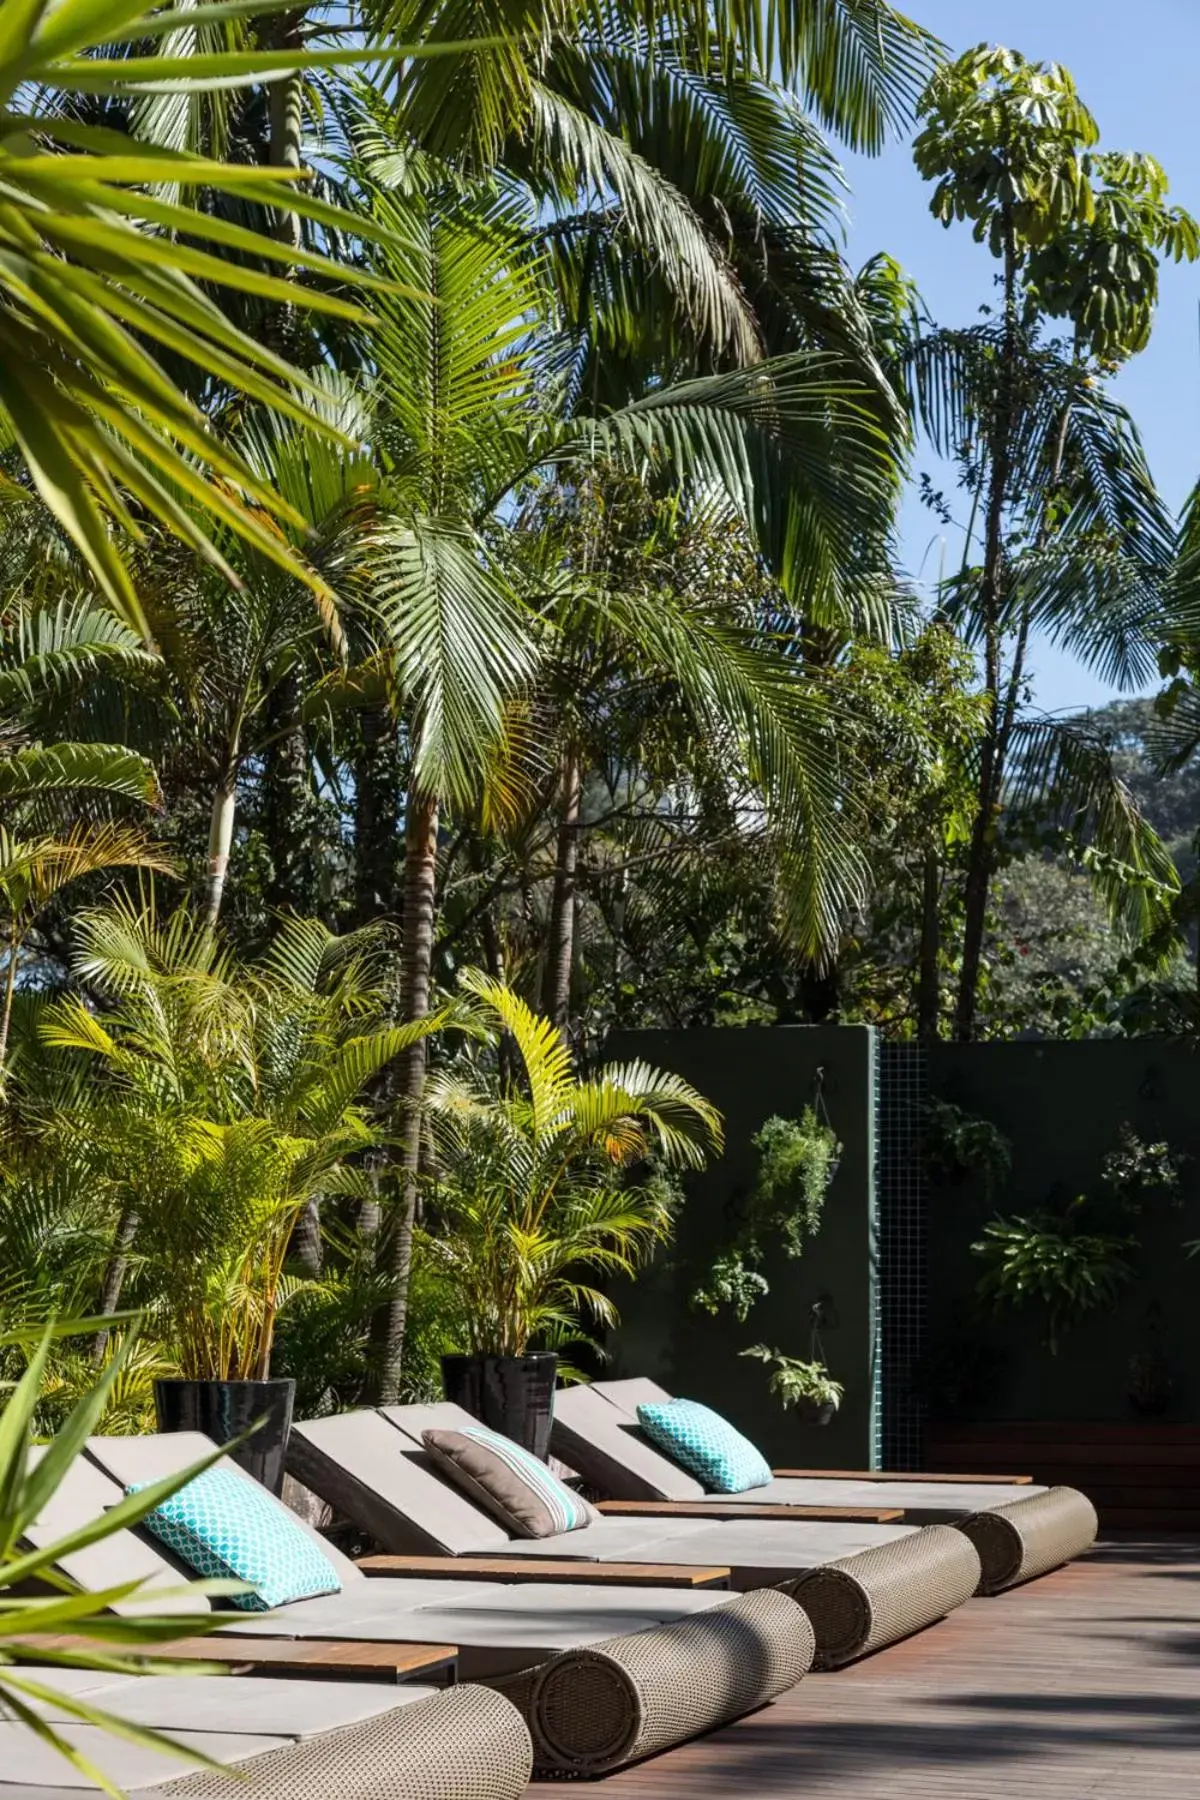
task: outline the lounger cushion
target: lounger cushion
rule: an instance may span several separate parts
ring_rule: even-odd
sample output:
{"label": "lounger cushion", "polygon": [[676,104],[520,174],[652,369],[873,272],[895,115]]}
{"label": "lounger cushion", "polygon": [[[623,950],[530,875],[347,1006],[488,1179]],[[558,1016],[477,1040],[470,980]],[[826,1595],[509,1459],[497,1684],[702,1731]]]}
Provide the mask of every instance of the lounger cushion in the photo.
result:
{"label": "lounger cushion", "polygon": [[[230,1605],[242,1611],[264,1611],[289,1602],[340,1591],[339,1575],[315,1542],[272,1503],[271,1497],[233,1475],[229,1469],[216,1466],[202,1472],[146,1515],[145,1525],[202,1577],[249,1582],[252,1591],[230,1595]],[[147,1484],[134,1483],[126,1491],[132,1495],[142,1491]]]}
{"label": "lounger cushion", "polygon": [[597,1516],[585,1500],[556,1478],[538,1458],[506,1436],[478,1424],[455,1430],[427,1429],[421,1439],[440,1471],[500,1521],[516,1538],[539,1539],[584,1528]]}
{"label": "lounger cushion", "polygon": [[704,1497],[705,1488],[682,1468],[654,1448],[632,1414],[626,1415],[599,1392],[596,1384],[581,1384],[562,1389],[556,1395],[550,1449],[607,1498],[643,1500],[697,1500]]}
{"label": "lounger cushion", "polygon": [[638,1405],[638,1420],[650,1438],[714,1493],[739,1493],[767,1485],[772,1479],[771,1467],[755,1447],[718,1414],[694,1401],[676,1399],[663,1403]]}

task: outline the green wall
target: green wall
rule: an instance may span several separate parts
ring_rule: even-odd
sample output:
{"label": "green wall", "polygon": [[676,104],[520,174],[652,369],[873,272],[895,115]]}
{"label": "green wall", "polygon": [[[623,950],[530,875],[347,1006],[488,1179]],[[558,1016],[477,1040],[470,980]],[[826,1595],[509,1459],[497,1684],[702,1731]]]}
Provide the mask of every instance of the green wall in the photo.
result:
{"label": "green wall", "polygon": [[[747,1432],[776,1465],[875,1466],[877,1275],[874,1163],[874,1034],[866,1027],[746,1028],[624,1033],[606,1044],[607,1061],[639,1058],[682,1075],[720,1108],[725,1118],[726,1152],[702,1174],[691,1178],[676,1240],[668,1253],[615,1294],[622,1321],[610,1344],[610,1374],[655,1376],[673,1392],[711,1404]],[[826,1201],[822,1227],[798,1261],[779,1254],[765,1270],[771,1289],[741,1325],[725,1310],[716,1318],[688,1307],[688,1296],[726,1238],[727,1211],[753,1179],[756,1157],[749,1141],[769,1116],[798,1116],[812,1096],[817,1068],[824,1068],[823,1094],[844,1155]],[[833,1321],[822,1333],[830,1372],[847,1387],[842,1409],[827,1428],[799,1424],[767,1391],[767,1370],[737,1353],[760,1340],[790,1355],[808,1358],[811,1307],[825,1296]]]}
{"label": "green wall", "polygon": [[[1171,1367],[1177,1390],[1167,1420],[1200,1423],[1200,1260],[1187,1260],[1182,1244],[1200,1235],[1200,1059],[1181,1045],[1146,1039],[1031,1042],[933,1046],[927,1064],[930,1092],[991,1120],[1012,1140],[1012,1181],[990,1203],[978,1180],[929,1187],[927,1204],[929,1339],[926,1400],[935,1415],[968,1419],[1125,1420],[1134,1417],[1125,1392],[1131,1355],[1157,1345]],[[1138,1273],[1112,1308],[1090,1316],[1072,1330],[1053,1357],[1043,1345],[1045,1317],[1041,1310],[998,1318],[974,1296],[981,1265],[968,1248],[994,1213],[1026,1213],[1091,1188],[1126,1119],[1145,1142],[1163,1139],[1192,1158],[1183,1171],[1183,1205],[1178,1208],[1156,1198],[1126,1227],[1143,1246],[1134,1258]]]}

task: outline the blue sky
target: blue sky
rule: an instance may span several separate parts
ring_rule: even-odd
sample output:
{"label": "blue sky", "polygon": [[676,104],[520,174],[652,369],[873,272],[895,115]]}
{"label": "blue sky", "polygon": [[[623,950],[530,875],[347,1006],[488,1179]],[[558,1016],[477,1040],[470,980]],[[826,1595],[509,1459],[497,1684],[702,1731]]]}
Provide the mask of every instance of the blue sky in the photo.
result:
{"label": "blue sky", "polygon": [[[1165,166],[1174,200],[1200,216],[1200,0],[1058,0],[901,0],[904,8],[957,51],[983,41],[1005,44],[1034,59],[1060,61],[1070,69],[1100,128],[1104,147],[1150,152]],[[944,229],[928,213],[929,190],[913,170],[908,144],[896,144],[877,159],[847,157],[850,257],[857,265],[878,250],[888,250],[916,278],[932,315],[946,325],[968,323],[991,296],[991,261],[965,225]],[[1140,427],[1157,481],[1171,505],[1178,508],[1200,475],[1200,265],[1163,269],[1160,308],[1151,345],[1120,375],[1118,391]],[[1052,711],[1104,703],[1113,691],[1073,659],[1043,642],[1037,646],[1035,693],[1038,705]],[[909,573],[936,577],[938,564],[937,521],[911,497],[902,520],[902,550]]]}

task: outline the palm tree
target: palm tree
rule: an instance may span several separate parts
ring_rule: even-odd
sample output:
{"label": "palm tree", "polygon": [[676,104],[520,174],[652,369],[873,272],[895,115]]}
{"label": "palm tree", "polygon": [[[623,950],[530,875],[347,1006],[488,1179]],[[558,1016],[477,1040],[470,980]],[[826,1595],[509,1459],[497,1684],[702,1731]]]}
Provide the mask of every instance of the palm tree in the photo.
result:
{"label": "palm tree", "polygon": [[[296,270],[318,278],[304,289],[304,306],[361,325],[369,315],[343,294],[346,284],[370,285],[370,275],[281,234],[263,233],[178,197],[197,188],[262,207],[287,194],[287,208],[336,233],[352,222],[298,184],[296,167],[235,164],[158,143],[130,144],[82,116],[77,102],[88,95],[128,102],[168,84],[194,100],[250,78],[271,82],[303,68],[360,64],[421,51],[393,46],[238,48],[180,54],[179,32],[211,23],[202,7],[149,8],[142,0],[114,0],[98,12],[90,0],[29,0],[7,10],[0,31],[0,103],[7,109],[0,163],[6,206],[0,234],[0,449],[15,443],[34,488],[82,555],[113,607],[143,634],[147,625],[119,542],[149,517],[212,563],[234,585],[236,578],[201,520],[218,524],[321,593],[323,585],[273,527],[277,519],[302,530],[302,522],[262,481],[156,359],[163,353],[200,369],[213,391],[247,399],[326,432],[308,410],[309,379],[233,322],[208,290],[249,294],[285,308],[297,304]],[[260,13],[258,0],[235,0],[221,12],[231,20]]]}
{"label": "palm tree", "polygon": [[[472,1351],[521,1356],[532,1343],[545,1347],[580,1341],[589,1326],[615,1323],[613,1301],[584,1276],[630,1275],[672,1232],[674,1194],[669,1172],[698,1167],[722,1144],[719,1113],[681,1078],[640,1064],[608,1066],[590,1081],[576,1077],[570,1052],[553,1022],[537,1016],[513,991],[473,970],[459,984],[473,1003],[473,1029],[488,1053],[432,1075],[425,1092],[425,1116],[432,1152],[428,1202],[439,1224],[428,1239],[429,1249],[463,1298]],[[515,1049],[514,1079],[502,1086],[494,1060],[505,1035]],[[630,1171],[650,1162],[651,1172],[631,1181]]]}
{"label": "palm tree", "polygon": [[[166,870],[169,865],[138,822],[123,815],[131,805],[139,810],[157,805],[160,790],[151,764],[135,751],[113,743],[57,740],[50,736],[75,697],[99,677],[126,679],[145,672],[151,661],[137,635],[82,592],[51,600],[39,591],[42,586],[61,591],[71,572],[31,557],[25,567],[26,589],[14,589],[0,632],[0,938],[4,960],[0,1023],[0,1077],[4,1070],[15,997],[27,948],[37,925],[65,887],[85,877],[122,867]],[[10,576],[19,574],[25,505],[6,509],[12,531],[4,554]],[[77,815],[72,824],[63,817],[68,809]]]}
{"label": "palm tree", "polygon": [[[567,411],[557,341],[538,328],[549,301],[522,222],[502,202],[470,210],[456,191],[378,198],[379,214],[395,228],[380,260],[399,290],[380,301],[372,446],[380,472],[379,517],[361,539],[382,662],[404,718],[409,747],[400,1017],[415,1022],[428,1013],[433,960],[439,808],[447,799],[471,808],[488,762],[497,770],[490,804],[501,811],[512,802],[514,701],[531,687],[550,620],[536,612],[507,551],[515,499],[539,469],[586,471],[614,460],[721,494],[766,534],[785,531],[796,562],[827,559],[860,538],[864,521],[891,516],[897,446],[875,417],[872,397],[813,352],[652,392],[628,405],[591,418]],[[756,665],[736,636],[706,627],[687,632],[684,614],[635,622],[632,609],[606,596],[609,613],[691,683],[699,704],[738,717],[750,754],[769,775],[778,811],[802,821],[810,844],[830,845],[829,863],[811,865],[802,905],[829,904],[826,887],[856,880],[853,856],[837,816],[837,786],[808,698],[781,663]],[[418,1041],[401,1067],[399,1086],[402,1197],[391,1229],[380,1242],[392,1279],[392,1299],[379,1333],[382,1393],[396,1391],[417,1190],[425,1046]]]}
{"label": "palm tree", "polygon": [[267,1375],[278,1312],[296,1286],[285,1270],[301,1220],[332,1195],[362,1199],[365,1178],[357,1162],[381,1135],[362,1101],[373,1077],[439,1020],[402,1028],[386,1023],[388,991],[380,979],[379,933],[339,939],[314,921],[289,920],[257,963],[240,967],[205,922],[182,910],[161,921],[153,909],[118,904],[79,919],[73,975],[104,1005],[101,1013],[72,996],[47,1003],[36,1023],[37,1040],[51,1060],[30,1058],[22,1077],[21,1111],[40,1122],[47,1153],[85,1170],[108,1198],[114,1233],[101,1310],[113,1309],[132,1257],[139,1296],[159,1315],[164,1339],[187,1376],[258,1379]]}

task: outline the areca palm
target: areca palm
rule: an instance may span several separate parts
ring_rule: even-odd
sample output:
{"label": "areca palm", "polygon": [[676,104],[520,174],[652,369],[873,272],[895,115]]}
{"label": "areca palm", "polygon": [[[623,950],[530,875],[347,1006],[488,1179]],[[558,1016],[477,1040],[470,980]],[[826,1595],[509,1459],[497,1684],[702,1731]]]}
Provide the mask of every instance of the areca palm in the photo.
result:
{"label": "areca palm", "polygon": [[[361,1099],[374,1076],[437,1021],[406,1027],[389,1025],[372,937],[339,940],[314,921],[288,921],[258,964],[241,968],[203,923],[182,912],[160,921],[152,911],[120,906],[86,915],[79,923],[75,975],[107,1003],[102,1017],[74,997],[49,1003],[37,1025],[37,1039],[51,1059],[25,1073],[24,1111],[41,1120],[50,1151],[84,1168],[108,1198],[117,1268],[133,1259],[138,1294],[161,1315],[164,1337],[187,1375],[258,1377],[267,1374],[278,1310],[295,1286],[284,1269],[305,1209],[331,1195],[361,1198],[365,1180],[356,1161],[380,1136]],[[73,1098],[67,1110],[55,1103],[64,1086]],[[118,1298],[111,1280],[103,1298],[110,1307]]]}
{"label": "areca palm", "polygon": [[[140,823],[121,815],[131,807],[153,806],[159,798],[157,779],[147,759],[119,744],[46,739],[72,698],[100,673],[125,678],[144,671],[149,660],[136,635],[83,593],[52,600],[38,592],[38,582],[32,579],[24,597],[19,595],[0,632],[0,922],[5,964],[0,1015],[0,1071],[6,1058],[12,1012],[25,946],[42,915],[66,885],[118,867],[168,868]],[[72,824],[63,817],[73,809],[77,816]]]}
{"label": "areca palm", "polygon": [[[433,1157],[429,1202],[440,1223],[428,1245],[463,1297],[473,1351],[521,1356],[532,1343],[567,1343],[584,1335],[587,1324],[611,1324],[616,1317],[611,1299],[583,1273],[610,1277],[631,1272],[670,1234],[673,1192],[663,1173],[702,1166],[707,1154],[721,1148],[721,1126],[718,1111],[682,1079],[640,1063],[607,1067],[589,1081],[576,1077],[570,1052],[553,1022],[539,1017],[511,990],[473,971],[460,983],[473,1004],[474,1028],[491,1059],[436,1072],[426,1086],[425,1117]],[[514,1079],[502,1087],[493,1060],[505,1033],[516,1050]],[[631,1182],[630,1171],[650,1159],[659,1173]]]}

